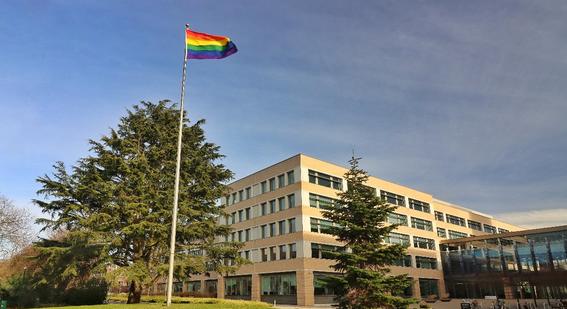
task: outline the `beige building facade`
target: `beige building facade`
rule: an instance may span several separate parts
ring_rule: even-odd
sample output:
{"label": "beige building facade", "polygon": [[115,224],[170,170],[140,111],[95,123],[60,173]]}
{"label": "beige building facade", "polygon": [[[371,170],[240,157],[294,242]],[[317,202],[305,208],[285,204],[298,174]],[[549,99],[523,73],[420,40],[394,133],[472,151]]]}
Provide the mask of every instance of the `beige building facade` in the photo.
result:
{"label": "beige building facade", "polygon": [[[240,254],[253,263],[241,267],[237,273],[224,278],[213,274],[195,277],[175,285],[176,292],[198,293],[221,298],[256,300],[306,306],[332,302],[333,294],[320,279],[334,272],[331,266],[334,262],[326,258],[329,251],[336,250],[340,244],[327,231],[333,228],[333,223],[324,219],[322,211],[337,199],[337,193],[347,188],[343,176],[348,169],[303,154],[299,154],[235,181],[230,186],[231,194],[223,199],[228,217],[222,219],[221,223],[231,225],[233,231],[229,238],[246,243]],[[447,296],[441,267],[440,240],[521,230],[521,228],[501,221],[489,216],[440,200],[429,194],[371,176],[367,184],[376,189],[376,193],[390,203],[399,206],[389,219],[391,223],[402,224],[388,237],[387,242],[408,245],[407,256],[391,268],[393,274],[407,273],[412,279],[412,285],[404,295],[420,298]]]}

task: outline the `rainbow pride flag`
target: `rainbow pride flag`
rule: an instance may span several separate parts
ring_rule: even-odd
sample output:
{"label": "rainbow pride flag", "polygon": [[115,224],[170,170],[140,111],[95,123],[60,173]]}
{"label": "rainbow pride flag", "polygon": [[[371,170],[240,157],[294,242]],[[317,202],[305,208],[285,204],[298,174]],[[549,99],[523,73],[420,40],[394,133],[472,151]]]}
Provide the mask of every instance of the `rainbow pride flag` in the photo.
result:
{"label": "rainbow pride flag", "polygon": [[237,52],[237,46],[227,37],[207,34],[193,31],[189,29],[186,29],[186,45],[187,53],[186,55],[187,59],[221,59],[229,56]]}

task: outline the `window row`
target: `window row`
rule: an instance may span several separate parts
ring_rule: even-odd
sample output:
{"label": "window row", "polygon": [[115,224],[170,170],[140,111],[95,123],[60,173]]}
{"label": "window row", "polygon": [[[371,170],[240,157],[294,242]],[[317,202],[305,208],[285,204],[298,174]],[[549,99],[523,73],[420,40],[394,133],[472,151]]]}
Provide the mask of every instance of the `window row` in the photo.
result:
{"label": "window row", "polygon": [[[262,216],[266,215],[287,209],[296,207],[296,202],[295,193],[289,195],[268,201],[255,206],[249,207],[235,211],[228,215],[226,219],[226,224],[233,224],[246,221],[258,216]],[[254,211],[254,209],[259,207],[259,210]]]}
{"label": "window row", "polygon": [[311,243],[311,257],[313,258],[324,259],[333,259],[332,251],[333,252],[340,252],[344,251],[344,247],[337,246],[324,244],[315,243]]}
{"label": "window row", "polygon": [[[402,245],[402,246],[410,247],[410,235],[392,232],[384,239],[385,243]],[[435,250],[435,240],[423,237],[413,236],[413,247],[426,249]]]}
{"label": "window row", "polygon": [[[433,229],[432,222],[428,220],[412,217],[411,218],[411,227],[414,228],[428,231],[432,231]],[[406,215],[395,213],[390,213],[388,216],[387,222],[393,224],[397,224],[407,226],[408,224],[408,220]]]}
{"label": "window row", "polygon": [[274,191],[278,188],[282,188],[286,186],[295,183],[295,178],[294,171],[292,170],[285,173],[283,173],[277,176],[261,182],[260,183],[232,193],[232,194],[225,197],[226,205],[231,205],[242,201],[247,200],[255,196],[269,192]]}
{"label": "window row", "polygon": [[322,219],[310,217],[310,227],[311,232],[320,233],[330,234],[330,230],[337,225],[333,222],[329,220]]}
{"label": "window row", "polygon": [[343,186],[342,185],[342,178],[333,176],[312,170],[308,171],[309,178],[309,182],[315,184],[339,190],[342,190]]}
{"label": "window row", "polygon": [[277,246],[273,246],[265,248],[260,248],[260,253],[261,261],[263,262],[280,260],[293,259],[297,258],[297,246],[294,242],[293,244],[286,244]]}
{"label": "window row", "polygon": [[262,225],[260,227],[261,238],[264,239],[269,237],[273,237],[279,235],[284,235],[288,233],[292,233],[296,232],[296,218],[290,218],[292,219],[283,220],[276,222],[271,223]]}
{"label": "window row", "polygon": [[323,209],[330,209],[335,206],[337,202],[338,204],[338,200],[336,199],[311,193],[309,193],[310,208],[311,207]]}
{"label": "window row", "polygon": [[[297,232],[296,221],[295,217],[290,219],[284,220],[262,225],[259,228],[259,236],[256,231],[256,238],[252,233],[253,229],[257,229],[259,227],[235,231],[230,234],[230,241],[244,242],[253,240],[258,239],[262,239],[275,236],[288,234]],[[229,236],[225,236],[225,241],[229,242]]]}
{"label": "window row", "polygon": [[[436,258],[427,257],[419,256],[415,256],[415,267],[417,268],[428,269],[437,269],[438,267],[438,263]],[[402,267],[413,267],[412,255],[405,255],[405,256],[401,258],[394,261],[392,265]]]}
{"label": "window row", "polygon": [[494,226],[487,224],[482,224],[479,222],[471,220],[466,220],[460,217],[448,214],[444,214],[443,212],[435,211],[435,218],[436,220],[445,222],[460,226],[467,227],[474,230],[481,231],[494,234],[498,233],[502,233],[509,232],[508,230],[502,228],[498,228],[498,229]]}

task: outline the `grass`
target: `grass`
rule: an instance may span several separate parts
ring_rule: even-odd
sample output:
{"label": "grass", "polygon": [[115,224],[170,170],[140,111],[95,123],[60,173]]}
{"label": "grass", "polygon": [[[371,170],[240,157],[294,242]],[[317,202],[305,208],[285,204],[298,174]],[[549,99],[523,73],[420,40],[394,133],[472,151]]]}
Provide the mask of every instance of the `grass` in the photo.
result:
{"label": "grass", "polygon": [[[236,301],[222,301],[214,304],[210,303],[193,303],[173,304],[168,308],[177,309],[215,309],[219,308],[226,309],[262,309],[271,308],[268,304],[256,302]],[[143,303],[139,304],[106,304],[102,305],[80,306],[50,307],[48,308],[59,309],[134,309],[157,309],[166,308],[165,304],[149,303]]]}
{"label": "grass", "polygon": [[[171,309],[215,309],[219,308],[226,309],[265,309],[272,308],[270,304],[259,302],[236,300],[228,300],[213,298],[172,297]],[[127,295],[123,294],[115,294],[108,297],[108,302],[120,302],[120,304],[111,304],[84,306],[75,306],[55,307],[41,308],[43,309],[54,308],[77,309],[155,309],[165,308],[165,296],[142,296],[142,303],[138,304],[132,304],[126,305]]]}

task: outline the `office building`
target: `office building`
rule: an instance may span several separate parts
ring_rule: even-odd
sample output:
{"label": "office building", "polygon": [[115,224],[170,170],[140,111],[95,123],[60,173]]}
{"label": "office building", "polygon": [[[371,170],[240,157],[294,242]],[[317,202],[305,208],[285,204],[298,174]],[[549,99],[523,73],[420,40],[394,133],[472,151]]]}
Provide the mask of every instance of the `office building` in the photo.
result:
{"label": "office building", "polygon": [[[207,276],[197,276],[176,284],[176,291],[191,292],[232,299],[246,299],[289,304],[308,305],[333,302],[333,291],[325,287],[320,279],[332,273],[333,260],[328,259],[328,252],[342,245],[326,232],[333,227],[333,223],[324,219],[322,211],[336,201],[338,192],[346,189],[347,185],[343,177],[347,168],[299,154],[249,175],[230,184],[231,192],[223,201],[228,215],[221,223],[231,225],[233,231],[229,239],[245,242],[241,254],[253,263],[241,267],[238,272],[227,277],[220,277],[213,273]],[[522,230],[521,228],[496,219],[490,216],[443,201],[430,194],[371,176],[368,183],[386,202],[399,206],[388,221],[402,225],[387,238],[386,242],[408,245],[408,255],[391,268],[393,274],[407,273],[412,279],[412,286],[406,291],[406,295],[421,298],[446,296],[439,245],[444,240]]]}

